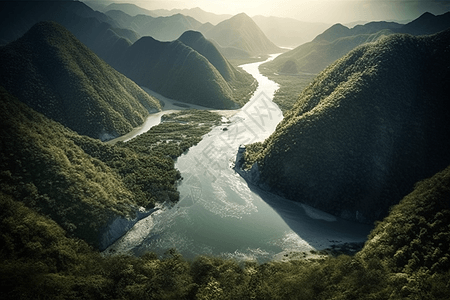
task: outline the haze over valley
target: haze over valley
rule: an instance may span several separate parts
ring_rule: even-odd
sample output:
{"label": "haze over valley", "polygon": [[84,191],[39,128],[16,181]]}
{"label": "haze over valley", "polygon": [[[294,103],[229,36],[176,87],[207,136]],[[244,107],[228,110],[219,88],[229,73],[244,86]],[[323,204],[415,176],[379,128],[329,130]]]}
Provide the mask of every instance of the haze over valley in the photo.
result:
{"label": "haze over valley", "polygon": [[0,287],[3,299],[447,299],[450,290],[450,125],[448,117],[450,110],[450,7],[447,1],[300,0],[260,1],[102,1],[61,0],[57,1],[0,1]]}

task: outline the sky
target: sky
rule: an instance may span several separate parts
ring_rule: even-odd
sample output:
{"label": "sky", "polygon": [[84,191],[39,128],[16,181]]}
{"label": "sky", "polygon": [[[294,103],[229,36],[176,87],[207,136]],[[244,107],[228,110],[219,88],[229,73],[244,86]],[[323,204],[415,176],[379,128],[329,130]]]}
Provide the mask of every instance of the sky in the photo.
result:
{"label": "sky", "polygon": [[442,0],[438,1],[430,0],[167,0],[163,1],[155,0],[113,0],[119,2],[129,2],[148,9],[157,9],[190,8],[199,7],[206,11],[212,12],[218,14],[230,14],[234,15],[239,13],[244,12],[250,16],[258,15],[288,17],[309,22],[340,23],[347,23],[359,21],[375,21],[384,20],[389,21],[394,20],[398,21],[415,19],[423,13],[427,11],[437,15],[450,11],[450,0]]}

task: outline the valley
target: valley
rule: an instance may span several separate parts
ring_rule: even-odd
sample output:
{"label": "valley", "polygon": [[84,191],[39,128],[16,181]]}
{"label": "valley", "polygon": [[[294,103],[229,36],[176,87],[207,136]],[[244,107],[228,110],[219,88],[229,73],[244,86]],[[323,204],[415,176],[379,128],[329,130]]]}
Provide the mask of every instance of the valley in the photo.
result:
{"label": "valley", "polygon": [[450,272],[450,101],[450,7],[441,1],[388,1],[381,6],[375,0],[359,1],[334,0],[262,2],[258,1],[188,1],[90,0],[61,0],[53,1],[0,1],[0,299],[221,299],[348,299],[448,299]]}
{"label": "valley", "polygon": [[[264,262],[292,255],[330,248],[339,244],[364,242],[371,227],[342,220],[308,206],[294,203],[250,185],[234,170],[234,161],[239,145],[262,141],[270,135],[282,118],[282,112],[271,100],[278,85],[259,73],[259,67],[264,61],[240,66],[258,80],[258,89],[248,103],[203,137],[202,141],[177,158],[175,166],[180,172],[182,180],[178,187],[181,200],[172,207],[159,210],[135,225],[128,233],[107,249],[103,253],[132,253],[139,256],[150,250],[161,255],[171,247],[175,247],[184,257],[192,259],[205,254],[240,260],[253,260]],[[275,59],[276,55],[272,55],[269,60]]]}

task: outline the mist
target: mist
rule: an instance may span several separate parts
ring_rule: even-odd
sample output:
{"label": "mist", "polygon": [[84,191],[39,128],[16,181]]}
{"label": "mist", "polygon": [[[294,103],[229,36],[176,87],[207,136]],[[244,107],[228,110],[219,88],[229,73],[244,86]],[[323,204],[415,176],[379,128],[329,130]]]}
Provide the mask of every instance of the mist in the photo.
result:
{"label": "mist", "polygon": [[309,22],[336,23],[348,23],[362,21],[373,21],[382,20],[402,22],[406,22],[416,18],[425,12],[430,12],[434,14],[441,14],[450,10],[450,1],[398,0],[384,0],[380,1],[370,0],[280,0],[276,1],[266,0],[185,0],[163,1],[138,0],[120,1],[111,1],[108,2],[129,2],[150,10],[159,9],[178,9],[199,7],[206,11],[218,14],[236,14],[244,12],[250,16],[261,15],[270,16],[287,17]]}

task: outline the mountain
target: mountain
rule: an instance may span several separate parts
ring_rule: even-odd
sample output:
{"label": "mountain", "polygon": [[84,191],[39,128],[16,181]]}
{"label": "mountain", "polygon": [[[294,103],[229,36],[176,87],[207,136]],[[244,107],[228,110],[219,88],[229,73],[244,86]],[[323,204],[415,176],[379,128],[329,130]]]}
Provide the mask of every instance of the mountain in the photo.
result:
{"label": "mountain", "polygon": [[402,27],[398,32],[404,33],[408,33],[416,35],[424,35],[431,34],[445,30],[450,27],[450,12],[441,15],[437,15],[437,16],[427,12],[425,13],[415,20],[412,21]]}
{"label": "mountain", "polygon": [[[36,112],[18,100],[1,87],[0,91],[1,153],[0,152],[2,193],[12,196],[15,202],[21,202],[45,215],[49,216],[71,234],[84,239],[93,245],[97,245],[102,228],[113,218],[119,216],[132,215],[133,196],[123,183],[119,175],[101,161],[90,156],[74,143],[71,139],[76,133]],[[90,139],[93,146],[101,142]]]}
{"label": "mountain", "polygon": [[131,16],[143,15],[147,15],[153,17],[157,17],[158,15],[149,10],[140,7],[134,4],[130,3],[113,3],[109,5],[108,5],[101,10],[101,11],[106,13],[106,12],[110,11],[119,10]]}
{"label": "mountain", "polygon": [[230,18],[205,31],[202,31],[206,38],[214,41],[224,48],[234,48],[246,52],[250,56],[255,56],[283,52],[283,50],[271,42],[251,18],[244,13],[241,13]]}
{"label": "mountain", "polygon": [[177,40],[170,42],[160,42],[151,37],[143,37],[128,48],[113,65],[116,69],[135,81],[139,85],[147,87],[167,97],[181,101],[216,108],[235,108],[241,105],[240,102],[245,100],[239,99],[235,99],[231,88],[215,67],[202,55],[190,47]]}
{"label": "mountain", "polygon": [[[413,191],[404,198],[399,204],[394,206],[387,217],[376,225],[375,229],[371,233],[364,247],[358,256],[367,261],[376,259],[383,262],[390,270],[396,281],[401,281],[401,291],[408,294],[414,291],[413,287],[419,285],[415,279],[418,273],[429,274],[429,280],[436,280],[439,273],[448,273],[450,266],[450,255],[447,250],[450,246],[450,237],[448,230],[450,215],[450,166],[430,178],[417,183]],[[405,289],[403,285],[410,287]]]}
{"label": "mountain", "polygon": [[158,101],[150,96],[132,81],[109,66],[79,41],[65,27],[53,22],[41,22],[32,27],[23,37],[5,46],[0,48],[0,83],[11,93],[35,110],[81,134],[104,140],[122,135],[143,123],[150,110],[154,112],[160,110],[160,105]]}
{"label": "mountain", "polygon": [[295,19],[275,17],[272,16],[268,17],[259,15],[252,18],[258,26],[270,40],[280,47],[296,47],[307,42],[311,41],[319,34],[330,26],[328,24],[303,22]]}
{"label": "mountain", "polygon": [[133,17],[119,10],[112,10],[105,13],[107,15],[117,21],[120,27],[129,29],[135,31],[141,36],[151,36],[156,39],[162,41],[171,41],[176,39],[184,32],[188,30],[195,30],[201,27],[203,24],[191,17],[180,14],[164,17],[153,17],[146,15],[138,15]]}
{"label": "mountain", "polygon": [[153,10],[152,13],[159,16],[170,16],[178,14],[183,14],[181,15],[189,16],[197,20],[202,23],[210,23],[215,25],[232,17],[232,15],[224,14],[220,14],[220,15],[205,11],[198,7],[190,9],[177,9],[167,10],[163,9]]}
{"label": "mountain", "polygon": [[357,25],[351,29],[341,24],[336,24],[332,26],[316,37],[313,41],[325,41],[332,42],[340,38],[351,36],[363,35],[372,34],[385,30],[389,30],[394,31],[402,27],[403,25],[393,22],[386,22],[383,21],[379,22],[373,22],[367,23],[363,25]]}
{"label": "mountain", "polygon": [[287,113],[273,134],[264,143],[248,146],[244,167],[252,166],[248,173],[262,186],[274,192],[279,193],[292,200],[299,201],[347,219],[370,223],[385,216],[390,206],[410,192],[415,183],[436,173],[450,164],[450,139],[450,124],[447,116],[450,111],[450,105],[448,101],[450,73],[450,57],[449,52],[450,30],[435,35],[420,37],[399,34],[386,37],[375,43],[366,44],[358,47],[323,71],[314,80],[301,94],[293,109]]}
{"label": "mountain", "polygon": [[315,39],[279,56],[271,62],[264,64],[264,67],[268,69],[273,73],[282,73],[286,68],[285,64],[289,65],[289,70],[294,70],[294,74],[309,73],[318,73],[336,60],[340,58],[356,47],[362,44],[375,41],[381,37],[395,33],[407,33],[415,35],[436,33],[450,27],[450,13],[438,16],[427,13],[417,19],[409,23],[404,25],[393,22],[371,22],[364,25],[358,25],[352,28],[349,28],[341,24],[335,24],[316,37]]}
{"label": "mountain", "polygon": [[24,35],[35,23],[43,21],[53,21],[62,25],[74,34],[82,43],[86,45],[98,55],[104,59],[106,59],[112,50],[134,42],[141,37],[136,32],[126,29],[118,27],[118,23],[109,17],[97,11],[93,10],[83,3],[78,1],[0,1],[0,45],[4,45],[17,39]]}
{"label": "mountain", "polygon": [[[223,78],[214,81],[215,75],[208,77],[208,81],[204,82],[195,79],[190,72],[173,72],[178,68],[186,67],[180,62],[188,61],[192,64],[191,69],[203,74],[216,74],[214,70],[210,70],[211,65],[195,58],[198,54],[189,58],[177,57],[176,53],[182,55],[189,54],[191,51],[173,51],[167,54],[166,59],[172,60],[158,65],[160,68],[143,69],[142,65],[151,66],[146,60],[156,61],[144,53],[151,50],[142,49],[139,59],[127,56],[133,43],[139,39],[140,35],[134,31],[126,28],[114,27],[105,21],[110,20],[119,27],[122,21],[119,17],[117,21],[99,12],[95,12],[83,3],[76,1],[72,3],[49,1],[39,2],[0,2],[0,16],[4,16],[11,22],[3,22],[4,27],[0,30],[0,39],[9,42],[20,37],[19,33],[25,33],[24,29],[29,29],[34,23],[42,19],[54,20],[67,28],[84,44],[92,50],[102,59],[121,72],[127,72],[128,77],[132,76],[132,80],[154,87],[157,92],[177,97],[176,99],[182,101],[194,101],[199,98],[199,103],[210,104],[217,108],[226,108],[235,107],[234,101],[241,105],[247,101],[256,86],[250,84],[248,79],[240,83],[236,81],[225,84]],[[177,27],[177,17],[181,20],[189,20],[189,18],[180,15],[168,18],[152,18],[148,16],[137,16],[136,18],[149,18],[153,20],[158,20],[168,31],[173,26]],[[180,91],[185,83],[191,84],[186,92]],[[117,12],[121,17],[132,18],[124,13]],[[152,85],[147,79],[151,77],[156,79]],[[137,68],[133,70],[128,63],[136,64]],[[161,67],[165,64],[173,66],[169,68]],[[173,37],[177,39],[183,32],[179,30],[180,34]],[[163,20],[172,20],[165,25]],[[161,82],[162,77],[166,78],[166,82]],[[212,103],[211,99],[217,99],[216,103]],[[165,75],[161,77],[155,71]],[[176,80],[172,80],[171,75],[175,76]],[[200,65],[194,65],[199,61]],[[151,75],[145,75],[147,71]],[[182,78],[185,74],[188,78]],[[4,21],[0,17],[0,22]],[[194,96],[197,92],[198,96]]]}
{"label": "mountain", "polygon": [[214,44],[206,39],[200,32],[194,31],[186,31],[177,39],[189,47],[190,47],[206,58],[220,73],[224,79],[228,81],[236,79],[237,70],[230,64],[214,45]]}

